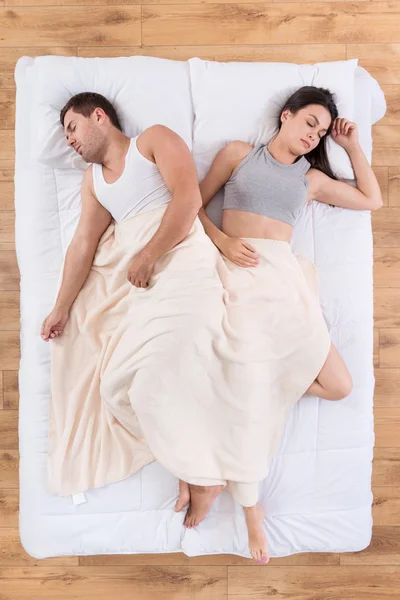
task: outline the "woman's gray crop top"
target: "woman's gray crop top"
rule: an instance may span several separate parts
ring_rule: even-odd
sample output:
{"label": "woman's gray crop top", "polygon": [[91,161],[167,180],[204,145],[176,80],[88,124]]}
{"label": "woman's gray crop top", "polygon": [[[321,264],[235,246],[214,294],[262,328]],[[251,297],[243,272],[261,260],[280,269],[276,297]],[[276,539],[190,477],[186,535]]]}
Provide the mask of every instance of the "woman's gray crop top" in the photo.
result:
{"label": "woman's gray crop top", "polygon": [[265,144],[257,144],[234,170],[230,178],[225,185],[223,209],[235,209],[259,214],[285,222],[293,227],[307,200],[309,182],[305,175],[311,166],[304,155],[293,164],[283,164],[277,161],[270,153]]}

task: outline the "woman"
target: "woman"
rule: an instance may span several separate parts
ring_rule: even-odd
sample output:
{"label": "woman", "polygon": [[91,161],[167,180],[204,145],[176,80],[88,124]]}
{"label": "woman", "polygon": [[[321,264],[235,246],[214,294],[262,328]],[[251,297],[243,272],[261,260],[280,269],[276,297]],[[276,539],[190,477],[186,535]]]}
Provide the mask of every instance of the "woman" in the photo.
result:
{"label": "woman", "polygon": [[[356,124],[344,118],[338,118],[338,111],[330,90],[305,85],[296,91],[288,100],[281,111],[277,135],[266,145],[258,144],[254,147],[243,141],[232,141],[218,153],[207,175],[200,185],[203,203],[199,216],[207,234],[223,255],[225,262],[244,268],[256,268],[260,263],[260,252],[274,252],[277,247],[284,261],[293,261],[289,244],[296,220],[308,200],[315,200],[335,206],[357,210],[374,210],[383,205],[377,180],[359,144]],[[339,400],[349,395],[352,387],[351,376],[335,346],[331,343],[326,360],[316,379],[312,382],[306,393],[330,400]],[[268,562],[267,543],[262,525],[264,517],[262,506],[244,507],[249,536],[250,553],[257,562]],[[349,153],[357,181],[357,187],[338,181],[330,168],[326,150],[326,138],[330,136]],[[223,209],[222,231],[213,224],[205,211],[206,206],[220,188],[225,185],[225,193]],[[197,524],[196,516],[189,513],[186,522],[189,527]]]}

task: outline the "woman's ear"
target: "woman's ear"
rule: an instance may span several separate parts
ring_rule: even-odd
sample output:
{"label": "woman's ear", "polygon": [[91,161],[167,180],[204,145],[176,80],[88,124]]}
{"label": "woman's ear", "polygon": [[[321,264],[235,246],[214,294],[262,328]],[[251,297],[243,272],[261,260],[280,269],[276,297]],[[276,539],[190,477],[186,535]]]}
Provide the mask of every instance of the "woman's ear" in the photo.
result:
{"label": "woman's ear", "polygon": [[286,121],[288,118],[290,113],[290,109],[286,109],[286,110],[282,112],[281,117],[281,121],[282,123]]}

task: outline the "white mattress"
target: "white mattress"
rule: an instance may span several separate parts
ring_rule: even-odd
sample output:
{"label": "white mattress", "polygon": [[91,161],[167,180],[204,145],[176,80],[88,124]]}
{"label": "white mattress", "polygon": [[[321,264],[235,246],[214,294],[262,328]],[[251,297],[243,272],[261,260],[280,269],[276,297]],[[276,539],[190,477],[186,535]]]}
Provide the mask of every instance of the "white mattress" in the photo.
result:
{"label": "white mattress", "polygon": [[[46,470],[48,407],[50,390],[50,348],[39,336],[42,321],[52,308],[62,260],[79,217],[79,205],[76,193],[76,181],[69,170],[54,169],[31,158],[30,149],[42,123],[31,123],[31,90],[26,70],[32,59],[20,60],[16,71],[17,93],[16,140],[16,241],[18,262],[21,274],[21,361],[19,373],[20,399],[20,526],[21,540],[26,551],[36,558],[66,555],[185,552],[188,556],[227,553],[249,557],[243,510],[224,492],[218,497],[208,518],[197,528],[188,530],[183,526],[184,512],[176,514],[173,509],[178,491],[178,481],[156,462],[123,481],[86,493],[86,502],[76,506],[70,497],[57,497],[47,493],[45,487]],[[346,400],[331,402],[312,397],[303,397],[292,410],[268,477],[260,485],[260,496],[267,515],[265,525],[272,558],[304,552],[341,552],[362,550],[370,544],[372,526],[371,509],[371,469],[374,439],[373,424],[373,359],[372,242],[370,212],[345,210],[311,202],[294,230],[293,250],[315,261],[319,271],[322,308],[334,342],[343,356],[353,376],[354,390]]]}

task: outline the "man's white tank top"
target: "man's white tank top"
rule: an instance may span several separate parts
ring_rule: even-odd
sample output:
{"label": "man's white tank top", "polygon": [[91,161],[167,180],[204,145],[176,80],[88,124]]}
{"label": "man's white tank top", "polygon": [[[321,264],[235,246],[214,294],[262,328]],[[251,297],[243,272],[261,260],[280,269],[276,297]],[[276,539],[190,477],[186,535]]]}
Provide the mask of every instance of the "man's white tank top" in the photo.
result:
{"label": "man's white tank top", "polygon": [[156,164],[149,160],[140,153],[137,147],[136,141],[139,136],[130,139],[130,144],[125,159],[125,165],[121,176],[113,184],[105,181],[101,164],[93,163],[93,182],[95,194],[99,202],[109,211],[116,222],[123,221],[140,213],[148,211],[168,203],[172,196],[164,181]]}

